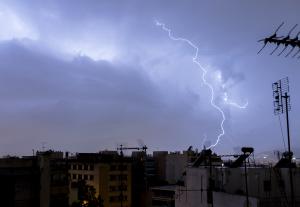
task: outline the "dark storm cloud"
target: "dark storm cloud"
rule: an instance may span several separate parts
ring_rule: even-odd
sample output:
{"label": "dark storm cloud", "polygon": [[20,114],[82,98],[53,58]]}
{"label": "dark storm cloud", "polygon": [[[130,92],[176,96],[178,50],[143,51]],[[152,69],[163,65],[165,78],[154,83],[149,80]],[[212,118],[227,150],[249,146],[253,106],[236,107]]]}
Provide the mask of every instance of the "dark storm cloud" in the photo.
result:
{"label": "dark storm cloud", "polygon": [[[23,142],[22,147],[32,148],[40,147],[42,142],[46,141],[48,146],[66,150],[94,150],[115,147],[117,143],[138,144],[136,140],[143,139],[145,143],[155,146],[157,142],[174,147],[173,139],[177,139],[181,136],[186,136],[192,128],[196,129],[199,119],[193,115],[193,105],[197,103],[197,98],[187,94],[176,94],[177,98],[172,94],[162,94],[141,69],[126,65],[116,65],[103,61],[94,61],[87,57],[77,57],[71,62],[63,61],[53,57],[29,50],[17,41],[8,41],[0,45],[0,57],[1,65],[0,74],[1,113],[3,118],[1,122],[1,133],[4,138],[2,142],[4,146],[10,146],[12,142],[16,143],[14,148],[21,150],[19,144]],[[186,122],[194,120],[194,126]]]}
{"label": "dark storm cloud", "polygon": [[[0,84],[1,112],[0,124],[3,148],[1,154],[19,150],[26,152],[41,146],[41,142],[46,141],[48,146],[65,150],[94,151],[100,149],[116,147],[117,142],[136,146],[142,140],[153,149],[182,149],[191,145],[200,146],[205,135],[213,143],[220,130],[221,115],[209,104],[210,94],[208,88],[202,85],[202,72],[191,61],[194,54],[193,49],[182,43],[171,41],[163,30],[155,25],[155,20],[161,21],[171,28],[174,36],[188,38],[199,47],[200,61],[209,69],[207,77],[213,84],[216,90],[217,103],[224,109],[226,116],[225,128],[226,133],[216,150],[227,151],[236,146],[250,145],[262,149],[282,146],[278,131],[272,129],[279,125],[272,113],[272,101],[270,84],[274,81],[288,75],[293,85],[291,92],[296,96],[299,87],[299,73],[297,60],[280,58],[268,55],[270,47],[266,47],[266,53],[259,56],[255,55],[260,46],[256,41],[272,33],[274,28],[282,21],[288,22],[282,30],[283,35],[299,18],[299,3],[294,1],[198,1],[82,1],[42,1],[33,0],[29,1],[4,1],[0,3],[0,16],[7,21],[0,21],[2,28],[0,32]],[[227,92],[231,100],[243,103],[248,99],[249,103],[248,109],[240,110],[222,103],[223,92]],[[299,98],[293,96],[293,112],[299,114]],[[299,118],[294,116],[291,125],[295,126]],[[300,131],[294,127],[294,135],[299,137]],[[216,79],[217,74],[221,74],[221,81]]]}

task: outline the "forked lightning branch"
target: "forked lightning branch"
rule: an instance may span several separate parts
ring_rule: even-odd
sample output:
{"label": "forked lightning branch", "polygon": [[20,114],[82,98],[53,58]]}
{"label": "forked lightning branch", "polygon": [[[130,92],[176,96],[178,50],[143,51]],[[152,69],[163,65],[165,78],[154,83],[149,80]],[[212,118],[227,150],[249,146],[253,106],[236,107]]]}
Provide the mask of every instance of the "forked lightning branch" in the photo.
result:
{"label": "forked lightning branch", "polygon": [[[179,41],[183,42],[187,44],[195,50],[194,55],[192,59],[193,63],[194,63],[201,69],[202,73],[202,80],[204,85],[208,87],[211,93],[210,99],[210,103],[212,107],[216,109],[221,115],[220,127],[221,131],[218,135],[216,140],[215,143],[209,146],[208,149],[215,147],[220,141],[221,137],[225,135],[224,123],[226,119],[226,117],[224,111],[215,102],[215,92],[212,84],[207,81],[206,76],[208,71],[207,70],[199,61],[199,49],[194,43],[189,40],[185,38],[177,37],[173,36],[172,33],[171,29],[167,28],[164,23],[158,22],[160,21],[155,21],[156,25],[160,27],[165,31],[168,33],[168,37],[172,40],[175,41]],[[248,105],[248,100],[244,105],[240,105],[228,99],[228,97],[227,93],[224,93],[224,97],[223,99],[224,103],[238,108],[241,109],[245,109]]]}

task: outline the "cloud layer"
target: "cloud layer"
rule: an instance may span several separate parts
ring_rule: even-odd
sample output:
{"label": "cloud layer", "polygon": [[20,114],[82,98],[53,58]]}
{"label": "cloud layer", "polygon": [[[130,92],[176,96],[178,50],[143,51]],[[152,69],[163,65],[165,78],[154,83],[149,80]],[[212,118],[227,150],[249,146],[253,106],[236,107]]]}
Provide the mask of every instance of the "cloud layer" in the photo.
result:
{"label": "cloud layer", "polygon": [[[283,19],[289,23],[282,32],[289,31],[289,25],[293,25],[298,14],[296,10],[298,2],[283,3],[279,1],[272,1],[272,10],[268,2],[245,2],[236,1],[225,3],[221,1],[153,1],[149,2],[133,1],[32,1],[28,2],[14,1],[3,1],[0,5],[0,55],[1,66],[0,71],[0,128],[1,142],[0,155],[14,152],[27,153],[34,149],[41,149],[43,141],[47,148],[74,151],[97,151],[103,149],[115,149],[118,144],[136,146],[142,141],[152,150],[182,150],[191,145],[201,148],[205,136],[212,144],[220,132],[221,114],[210,105],[210,91],[202,82],[202,72],[192,61],[195,50],[185,44],[170,40],[166,32],[155,25],[155,20],[163,21],[171,28],[174,36],[188,38],[200,47],[200,60],[208,71],[207,80],[211,82],[216,92],[216,103],[224,110],[226,117],[225,127],[226,133],[215,150],[222,153],[229,152],[235,147],[246,145],[253,146],[259,150],[270,149],[282,146],[278,121],[272,114],[272,101],[271,82],[286,76],[290,76],[293,114],[299,113],[300,109],[297,104],[300,100],[296,95],[300,88],[298,64],[297,60],[266,55],[256,56],[259,46],[255,41],[269,34]],[[241,104],[248,100],[249,108],[242,110],[232,107],[224,102],[224,92],[233,101]],[[295,127],[300,118],[292,115],[293,136],[298,136],[300,131]]]}

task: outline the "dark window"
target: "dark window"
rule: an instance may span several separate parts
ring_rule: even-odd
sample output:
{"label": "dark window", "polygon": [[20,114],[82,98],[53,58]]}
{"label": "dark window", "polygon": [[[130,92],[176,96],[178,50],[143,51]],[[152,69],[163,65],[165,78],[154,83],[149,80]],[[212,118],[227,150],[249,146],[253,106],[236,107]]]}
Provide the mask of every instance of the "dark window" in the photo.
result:
{"label": "dark window", "polygon": [[285,188],[285,184],[283,180],[281,178],[279,181],[279,187],[281,188]]}
{"label": "dark window", "polygon": [[84,166],[84,170],[88,170],[88,165],[85,164]]}
{"label": "dark window", "polygon": [[90,165],[90,170],[93,171],[94,169],[94,165]]}
{"label": "dark window", "polygon": [[110,192],[112,192],[117,191],[117,190],[116,186],[109,186]]}
{"label": "dark window", "polygon": [[80,173],[78,176],[78,180],[82,180],[82,175]]}
{"label": "dark window", "polygon": [[110,202],[118,202],[120,200],[119,196],[110,196],[109,199]]}
{"label": "dark window", "polygon": [[116,170],[116,166],[114,165],[110,165],[110,171],[115,171]]}
{"label": "dark window", "polygon": [[127,170],[127,165],[119,165],[119,170],[123,171]]}
{"label": "dark window", "polygon": [[92,180],[90,181],[94,180],[94,175],[90,175],[89,180]]}
{"label": "dark window", "polygon": [[114,181],[117,180],[117,176],[115,175],[110,175],[110,181]]}
{"label": "dark window", "polygon": [[123,191],[127,191],[127,185],[123,184],[123,185],[118,186],[120,192],[122,190]]}
{"label": "dark window", "polygon": [[271,190],[271,181],[269,180],[265,180],[264,183],[264,191],[266,192],[270,192]]}
{"label": "dark window", "polygon": [[127,179],[127,175],[119,175],[119,180],[121,180],[126,181]]}
{"label": "dark window", "polygon": [[78,165],[78,170],[82,170],[82,165]]}
{"label": "dark window", "polygon": [[76,174],[73,174],[72,177],[73,181],[74,180],[77,178]]}
{"label": "dark window", "polygon": [[77,170],[77,165],[75,164],[73,164],[72,167],[73,170]]}
{"label": "dark window", "polygon": [[88,180],[88,175],[84,175],[84,180]]}

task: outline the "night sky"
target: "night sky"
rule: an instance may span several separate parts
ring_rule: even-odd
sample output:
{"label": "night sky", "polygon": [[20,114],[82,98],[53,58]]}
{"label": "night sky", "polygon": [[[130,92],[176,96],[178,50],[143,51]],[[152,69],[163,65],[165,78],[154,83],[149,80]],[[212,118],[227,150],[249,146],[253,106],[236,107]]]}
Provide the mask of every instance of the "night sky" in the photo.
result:
{"label": "night sky", "polygon": [[[170,39],[167,32],[157,25],[157,20],[172,30],[171,34],[177,38],[186,38],[199,48],[198,60],[207,72],[205,78],[215,91],[214,103],[223,110],[226,118],[224,124],[225,134],[213,150],[219,153],[230,153],[238,146],[253,146],[257,152],[284,148],[278,117],[273,115],[272,83],[287,76],[290,80],[290,90],[292,110],[290,116],[292,147],[300,146],[300,92],[300,59],[276,55],[283,49],[281,47],[273,56],[269,55],[275,46],[267,45],[260,55],[256,54],[263,45],[258,40],[271,35],[281,22],[286,22],[277,34],[286,35],[295,24],[300,23],[300,1],[258,0],[249,1],[199,0],[130,1],[74,0],[63,1],[59,0],[31,0],[23,1],[3,0],[0,4],[0,154],[22,155],[31,154],[33,150],[50,149],[74,152],[95,152],[106,149],[113,150],[120,144],[127,146],[139,146],[146,144],[150,151],[161,150],[185,150],[191,145],[198,149],[215,143],[221,131],[222,114],[210,103],[211,91],[203,81],[203,70],[192,61],[196,50],[184,42]],[[229,104],[234,102],[241,105],[248,104],[244,110]],[[300,24],[290,36],[294,37],[300,30]],[[281,116],[284,133],[285,119]]]}

